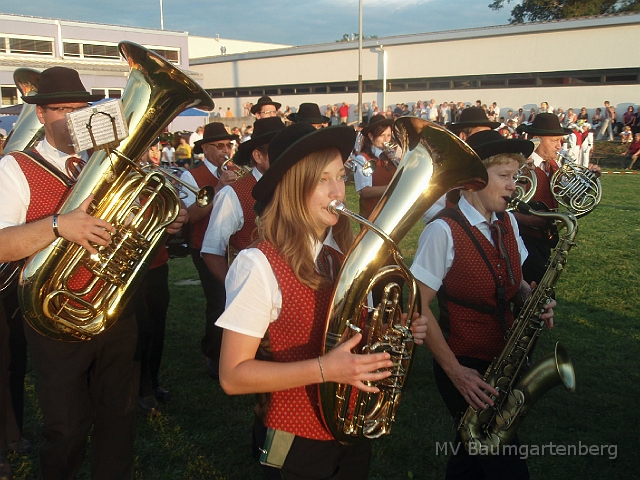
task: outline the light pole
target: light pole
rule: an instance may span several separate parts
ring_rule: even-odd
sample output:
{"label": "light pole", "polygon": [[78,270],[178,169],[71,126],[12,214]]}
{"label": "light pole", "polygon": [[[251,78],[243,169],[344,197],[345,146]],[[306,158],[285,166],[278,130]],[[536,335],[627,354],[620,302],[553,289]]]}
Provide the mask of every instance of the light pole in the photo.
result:
{"label": "light pole", "polygon": [[362,41],[363,37],[362,18],[362,8],[363,0],[359,0],[359,35],[358,58],[358,125],[362,124],[362,111],[363,105],[362,98],[363,94],[362,73]]}
{"label": "light pole", "polygon": [[163,0],[160,0],[160,22],[161,30],[164,30],[164,26],[163,9]]}
{"label": "light pole", "polygon": [[387,51],[385,50],[383,45],[379,45],[380,50],[383,52],[383,86],[382,93],[383,91],[382,104],[381,113],[384,115],[386,111],[386,106],[387,72]]}

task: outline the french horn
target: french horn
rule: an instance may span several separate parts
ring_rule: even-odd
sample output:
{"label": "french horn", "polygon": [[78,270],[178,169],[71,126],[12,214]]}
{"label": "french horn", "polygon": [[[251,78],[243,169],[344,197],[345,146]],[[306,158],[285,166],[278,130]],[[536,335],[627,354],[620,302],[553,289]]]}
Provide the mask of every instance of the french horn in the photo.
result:
{"label": "french horn", "polygon": [[[412,313],[421,307],[417,283],[404,263],[397,244],[420,219],[423,213],[449,190],[459,188],[474,190],[482,188],[487,184],[487,172],[481,161],[471,148],[443,127],[419,118],[401,117],[394,122],[395,135],[403,147],[402,158],[391,181],[368,221],[348,210],[338,201],[328,207],[365,225],[348,252],[336,282],[329,309],[322,351],[326,354],[339,344],[341,340],[357,332],[363,332],[363,344],[356,353],[390,353],[393,364],[391,376],[375,384],[381,392],[375,394],[362,392],[347,384],[328,382],[319,385],[322,412],[325,424],[333,436],[341,442],[352,443],[362,438],[374,438],[390,434],[413,358],[414,343],[410,328]],[[400,275],[409,284],[409,297],[406,322],[402,322],[402,291],[396,282],[386,283],[386,277]],[[382,302],[377,306],[368,306],[368,296],[374,285],[385,283]],[[384,266],[390,254],[397,264]]]}

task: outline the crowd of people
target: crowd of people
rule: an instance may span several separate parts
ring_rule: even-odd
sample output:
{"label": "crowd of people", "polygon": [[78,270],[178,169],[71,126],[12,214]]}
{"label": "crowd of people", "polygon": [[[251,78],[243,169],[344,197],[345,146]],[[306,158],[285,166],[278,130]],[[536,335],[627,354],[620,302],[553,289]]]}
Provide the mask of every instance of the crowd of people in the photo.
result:
{"label": "crowd of people", "polygon": [[[253,432],[254,453],[264,467],[265,478],[368,478],[372,441],[346,445],[336,440],[323,422],[317,385],[326,382],[345,383],[365,392],[380,393],[375,383],[390,376],[393,364],[389,353],[361,354],[362,333],[355,333],[326,354],[322,350],[326,317],[337,275],[355,236],[349,219],[327,208],[334,199],[344,202],[350,172],[344,164],[356,156],[354,179],[362,217],[372,217],[400,162],[392,136],[393,118],[410,114],[440,123],[475,150],[487,173],[485,189],[439,199],[426,222],[411,270],[422,292],[422,307],[410,323],[415,343],[431,350],[439,391],[455,421],[470,407],[482,409],[492,405],[501,393],[483,380],[484,369],[505,345],[505,335],[515,319],[511,307],[523,304],[541,279],[553,245],[546,220],[506,211],[520,170],[526,162],[539,183],[534,199],[552,209],[559,207],[548,187],[561,149],[584,143],[585,118],[563,117],[545,103],[525,120],[521,109],[503,116],[495,102],[489,107],[419,102],[381,111],[375,103],[363,105],[363,124],[348,126],[350,113],[348,104],[328,106],[323,114],[318,104],[305,103],[283,117],[280,103],[265,95],[244,108],[256,118],[249,131],[231,131],[220,121],[213,121],[192,133],[161,137],[138,159],[144,166],[178,167],[183,182],[197,189],[211,188],[214,200],[203,205],[191,190],[185,191],[176,220],[166,228],[172,236],[188,230],[189,253],[200,278],[205,304],[201,350],[208,374],[230,395],[258,394]],[[89,342],[63,342],[47,337],[22,321],[15,282],[3,293],[0,323],[1,378],[0,428],[0,480],[12,478],[4,449],[26,453],[30,443],[20,435],[27,344],[33,363],[44,427],[39,451],[42,478],[75,478],[83,463],[87,440],[90,433],[92,478],[125,479],[133,475],[136,412],[157,416],[171,394],[159,384],[167,309],[170,303],[168,249],[162,245],[117,323]],[[20,262],[60,238],[95,253],[111,244],[115,226],[91,215],[92,194],[74,211],[58,215],[58,207],[75,185],[77,173],[89,159],[88,152],[74,153],[64,115],[87,106],[97,98],[87,92],[75,70],[56,66],[42,72],[38,93],[23,100],[36,105],[36,115],[44,127],[45,138],[24,152],[8,152],[0,162],[0,263]],[[517,455],[469,456],[462,447],[449,460],[446,478],[529,478],[526,462]],[[555,300],[550,298],[539,318],[552,328]],[[374,288],[368,300],[368,311],[379,309],[381,294]],[[9,362],[24,364],[17,377],[9,380]],[[608,133],[616,117],[604,115],[600,128]],[[436,320],[430,304],[438,298],[441,320]],[[578,154],[585,167],[599,175],[599,168]]]}

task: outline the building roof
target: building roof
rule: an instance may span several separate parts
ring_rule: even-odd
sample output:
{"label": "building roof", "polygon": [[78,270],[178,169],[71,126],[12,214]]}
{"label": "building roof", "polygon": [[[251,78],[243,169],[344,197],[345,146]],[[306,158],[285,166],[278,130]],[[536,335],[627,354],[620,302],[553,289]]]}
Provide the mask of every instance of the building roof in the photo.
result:
{"label": "building roof", "polygon": [[[631,24],[640,24],[640,13],[632,12],[610,15],[604,15],[558,20],[455,30],[394,36],[363,40],[362,45],[363,49],[383,46],[385,47],[410,44],[428,43],[476,38],[480,38],[550,32]],[[256,52],[192,59],[190,65],[200,65],[250,59],[278,57],[358,49],[358,41],[350,41],[314,45],[298,46]]]}

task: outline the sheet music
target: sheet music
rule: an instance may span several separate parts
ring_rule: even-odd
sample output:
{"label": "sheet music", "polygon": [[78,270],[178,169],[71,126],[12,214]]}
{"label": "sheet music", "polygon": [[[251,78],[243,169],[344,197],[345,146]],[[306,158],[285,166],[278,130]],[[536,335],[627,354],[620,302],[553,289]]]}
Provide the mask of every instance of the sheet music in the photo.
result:
{"label": "sheet music", "polygon": [[[69,113],[66,116],[68,126],[76,153],[87,150],[92,148],[96,150],[109,147],[117,146],[119,142],[128,136],[128,127],[125,121],[121,99],[114,99]],[[95,138],[95,145],[91,138],[91,132]],[[114,136],[114,123],[116,132]],[[91,129],[87,127],[90,123]]]}

